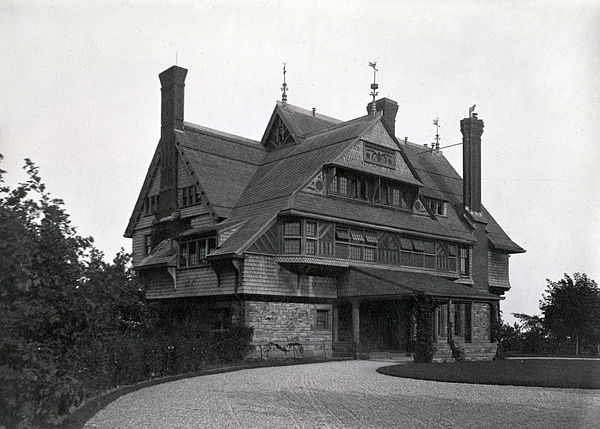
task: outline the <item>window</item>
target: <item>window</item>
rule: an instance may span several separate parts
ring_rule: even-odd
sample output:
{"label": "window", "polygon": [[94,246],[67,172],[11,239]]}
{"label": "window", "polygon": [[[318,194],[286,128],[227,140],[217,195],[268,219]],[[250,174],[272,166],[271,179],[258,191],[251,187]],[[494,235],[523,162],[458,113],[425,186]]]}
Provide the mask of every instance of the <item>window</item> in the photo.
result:
{"label": "window", "polygon": [[460,274],[464,276],[468,276],[469,274],[469,248],[465,247],[460,247]]}
{"label": "window", "polygon": [[293,254],[301,254],[301,223],[299,219],[295,221],[288,221],[284,222],[284,253]]}
{"label": "window", "polygon": [[215,308],[211,309],[210,313],[211,317],[211,329],[214,331],[223,331],[229,328],[231,321],[231,309],[228,307],[224,308]]}
{"label": "window", "polygon": [[316,310],[316,318],[315,329],[319,331],[325,331],[329,330],[329,310]]}
{"label": "window", "polygon": [[150,235],[145,235],[144,238],[144,256],[148,256],[151,252],[152,248],[152,236]]}
{"label": "window", "polygon": [[346,177],[341,176],[340,178],[339,176],[339,184],[338,193],[341,195],[348,195],[348,182]]}
{"label": "window", "polygon": [[309,220],[299,219],[297,220],[288,220],[284,222],[283,231],[283,252],[290,254],[303,254],[316,255],[318,250],[318,222]]}
{"label": "window", "polygon": [[145,199],[143,205],[142,211],[144,216],[151,215],[157,213],[159,208],[159,195],[153,195],[155,196],[150,196]]}
{"label": "window", "polygon": [[178,265],[180,268],[191,267],[199,265],[203,265],[207,263],[207,259],[206,258],[209,253],[217,247],[217,242],[216,237],[210,237],[206,238],[198,239],[179,243],[179,250]]}
{"label": "window", "polygon": [[187,187],[182,189],[182,207],[185,207],[190,206],[199,202],[200,202],[200,199],[198,193],[197,195],[197,190],[196,186],[189,186]]}
{"label": "window", "polygon": [[423,198],[423,201],[432,212],[432,213],[436,215],[443,216],[447,215],[446,210],[446,204],[447,203],[442,200],[435,199],[431,198]]}

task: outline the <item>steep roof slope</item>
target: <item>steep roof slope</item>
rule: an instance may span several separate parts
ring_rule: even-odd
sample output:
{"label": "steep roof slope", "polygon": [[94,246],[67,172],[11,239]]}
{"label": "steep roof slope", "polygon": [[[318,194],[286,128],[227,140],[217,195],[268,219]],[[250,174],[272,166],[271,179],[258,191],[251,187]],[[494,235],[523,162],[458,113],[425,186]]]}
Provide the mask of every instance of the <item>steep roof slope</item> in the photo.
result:
{"label": "steep roof slope", "polygon": [[189,167],[195,174],[204,190],[211,205],[220,217],[227,217],[256,171],[265,155],[266,151],[258,142],[185,122],[185,139],[179,142],[178,147],[184,159],[189,163]]}
{"label": "steep roof slope", "polygon": [[[409,143],[400,145],[418,174],[424,185],[421,191],[424,196],[445,200],[461,206],[463,197],[462,178],[443,155],[419,145]],[[521,253],[525,251],[522,247],[513,242],[487,210],[483,207],[484,218],[488,223],[487,227],[489,239],[494,247],[498,249],[516,253]],[[456,213],[456,206],[452,209]]]}

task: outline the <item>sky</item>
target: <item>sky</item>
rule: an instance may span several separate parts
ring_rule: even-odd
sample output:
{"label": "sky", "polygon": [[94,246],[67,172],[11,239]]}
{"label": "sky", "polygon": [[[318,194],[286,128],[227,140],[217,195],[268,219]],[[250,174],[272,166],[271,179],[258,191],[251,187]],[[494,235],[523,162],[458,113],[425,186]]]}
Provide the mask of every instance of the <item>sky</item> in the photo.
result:
{"label": "sky", "polygon": [[[25,178],[20,168],[27,156],[36,162],[52,196],[62,198],[80,235],[93,236],[96,244],[111,259],[122,246],[129,251],[132,244],[123,235],[160,135],[160,86],[157,74],[175,64],[186,68],[185,121],[260,140],[280,93],[283,61],[287,63],[288,102],[344,121],[365,114],[373,76],[367,62],[377,61],[379,94],[397,101],[396,136],[421,144],[432,143],[436,131],[431,120],[439,116],[441,147],[462,141],[459,124],[472,104],[485,124],[482,140],[482,201],[514,241],[528,251],[510,258],[511,289],[501,305],[506,321],[513,312],[536,314],[547,279],[558,280],[566,273],[583,272],[600,282],[600,171],[600,7],[600,1],[515,1],[493,2],[457,1],[217,1],[47,1],[5,0],[0,3],[0,151],[5,158],[1,165],[12,185]],[[443,150],[453,166],[462,174],[461,145]]]}

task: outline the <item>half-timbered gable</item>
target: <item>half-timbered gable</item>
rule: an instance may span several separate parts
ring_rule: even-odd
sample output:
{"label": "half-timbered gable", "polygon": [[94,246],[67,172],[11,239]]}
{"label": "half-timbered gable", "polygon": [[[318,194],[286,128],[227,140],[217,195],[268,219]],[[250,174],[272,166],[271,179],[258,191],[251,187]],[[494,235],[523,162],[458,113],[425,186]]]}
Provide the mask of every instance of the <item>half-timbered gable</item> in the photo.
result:
{"label": "half-timbered gable", "polygon": [[259,142],[183,121],[183,89],[186,70],[176,66],[160,74],[163,91],[161,138],[125,234],[133,239],[133,264],[145,286],[147,299],[208,301],[233,320],[254,327],[255,357],[266,343],[301,344],[306,354],[357,353],[378,350],[412,351],[414,336],[412,297],[426,295],[434,300],[436,309],[431,315],[438,360],[451,358],[450,341],[459,341],[470,359],[490,358],[496,349],[490,334],[500,298],[509,288],[509,255],[525,251],[512,241],[481,203],[480,169],[482,122],[475,113],[461,121],[464,164],[463,178],[453,169],[441,151],[395,138],[395,120],[398,104],[384,97],[367,106],[368,115],[344,121],[278,101]]}

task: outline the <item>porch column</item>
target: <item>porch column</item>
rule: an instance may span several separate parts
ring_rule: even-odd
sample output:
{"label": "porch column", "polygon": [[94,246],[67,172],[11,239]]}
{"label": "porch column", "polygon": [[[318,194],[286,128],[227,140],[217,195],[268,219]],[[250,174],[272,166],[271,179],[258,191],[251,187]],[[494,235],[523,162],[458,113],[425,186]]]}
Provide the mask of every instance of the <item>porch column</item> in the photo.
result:
{"label": "porch column", "polygon": [[360,299],[354,298],[350,300],[352,308],[352,327],[353,341],[356,345],[359,349],[360,339]]}
{"label": "porch column", "polygon": [[332,309],[332,324],[333,338],[333,342],[338,342],[338,337],[339,317],[339,312],[338,307],[334,306]]}
{"label": "porch column", "polygon": [[452,310],[452,301],[450,298],[447,303],[447,340],[450,341],[454,336],[454,313]]}

